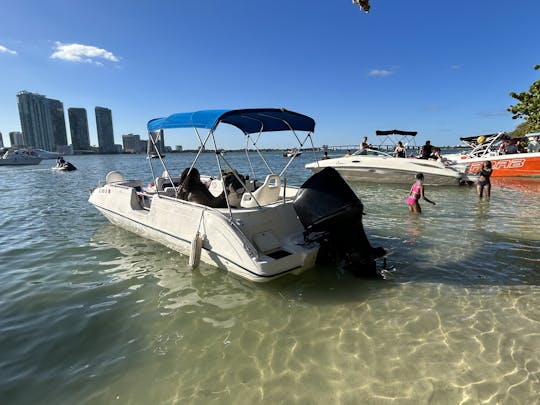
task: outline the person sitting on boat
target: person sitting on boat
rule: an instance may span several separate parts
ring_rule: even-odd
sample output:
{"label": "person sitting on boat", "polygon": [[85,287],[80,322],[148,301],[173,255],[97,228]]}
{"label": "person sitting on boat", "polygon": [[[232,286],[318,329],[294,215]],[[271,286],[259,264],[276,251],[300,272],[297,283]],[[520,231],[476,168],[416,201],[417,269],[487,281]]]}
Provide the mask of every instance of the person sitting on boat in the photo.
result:
{"label": "person sitting on boat", "polygon": [[519,152],[518,147],[514,139],[510,139],[508,142],[508,143],[504,149],[504,153],[507,154],[515,154]]}
{"label": "person sitting on boat", "polygon": [[409,193],[407,200],[408,207],[410,212],[414,212],[421,213],[421,208],[419,204],[419,200],[422,199],[434,205],[436,203],[426,198],[424,194],[424,187],[423,183],[424,181],[424,177],[423,173],[418,173],[416,176],[416,182],[412,186]]}
{"label": "person sitting on boat", "polygon": [[429,159],[433,151],[433,148],[429,140],[428,139],[422,147],[420,153],[420,159]]}
{"label": "person sitting on boat", "polygon": [[62,158],[64,157],[60,156],[57,159],[57,165],[58,167],[62,166],[67,162]]}
{"label": "person sitting on boat", "polygon": [[406,150],[401,141],[398,141],[398,143],[393,153],[394,157],[403,158],[407,157],[406,156]]}
{"label": "person sitting on boat", "polygon": [[347,149],[346,154],[343,156],[348,157],[352,156],[350,149]]}
{"label": "person sitting on boat", "polygon": [[367,143],[368,137],[366,136],[362,138],[359,149],[361,151],[358,153],[363,155],[367,154],[367,149],[371,148],[373,146]]}
{"label": "person sitting on boat", "polygon": [[516,139],[516,146],[518,150],[518,153],[525,153],[527,152],[526,145],[525,145],[523,140],[518,139],[517,141]]}
{"label": "person sitting on boat", "polygon": [[226,208],[227,206],[224,191],[216,198],[201,181],[199,171],[195,168],[191,168],[191,170],[188,169],[187,173],[182,185],[180,196],[186,196],[187,201],[189,201],[215,208]]}
{"label": "person sitting on boat", "polygon": [[437,147],[435,147],[434,150],[435,151],[431,154],[430,159],[435,160],[440,162],[444,162],[444,157],[443,159],[441,148]]}
{"label": "person sitting on boat", "polygon": [[322,158],[323,160],[330,159],[330,158],[327,151],[325,151]]}
{"label": "person sitting on boat", "polygon": [[527,150],[530,153],[539,152],[540,150],[540,144],[538,141],[539,137],[537,136],[533,136],[533,139],[528,143]]}
{"label": "person sitting on boat", "polygon": [[486,190],[486,199],[490,199],[490,192],[491,188],[490,177],[492,173],[492,163],[489,161],[484,161],[481,170],[478,172],[479,176],[477,183],[477,193],[480,200],[483,196],[484,187]]}

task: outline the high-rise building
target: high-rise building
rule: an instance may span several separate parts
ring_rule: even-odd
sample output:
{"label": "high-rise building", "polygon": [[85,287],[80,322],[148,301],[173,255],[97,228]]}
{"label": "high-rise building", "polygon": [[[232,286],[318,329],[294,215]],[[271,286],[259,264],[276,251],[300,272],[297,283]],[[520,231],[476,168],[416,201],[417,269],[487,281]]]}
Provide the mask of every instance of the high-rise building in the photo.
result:
{"label": "high-rise building", "polygon": [[9,133],[9,135],[10,143],[12,147],[21,147],[25,145],[26,144],[24,140],[23,133],[18,131],[14,131]]}
{"label": "high-rise building", "polygon": [[0,131],[0,148],[3,148],[4,146],[2,134]]}
{"label": "high-rise building", "polygon": [[140,140],[140,135],[132,134],[126,134],[122,136],[123,149],[125,153],[137,153],[146,152],[146,142]]}
{"label": "high-rise building", "polygon": [[165,152],[165,148],[164,135],[163,130],[158,130],[160,131],[154,131],[149,133],[148,147],[150,152],[154,152],[155,151],[154,144],[156,145],[161,155]]}
{"label": "high-rise building", "polygon": [[112,114],[110,109],[103,107],[95,107],[95,112],[97,132],[99,147],[101,153],[115,153],[116,149],[114,143],[114,137],[112,121]]}
{"label": "high-rise building", "polygon": [[18,105],[24,144],[22,146],[41,148],[51,151],[58,151],[63,149],[67,144],[67,139],[65,122],[63,104],[58,100],[50,99],[42,95],[25,91],[22,91],[17,94],[18,100]]}
{"label": "high-rise building", "polygon": [[58,100],[48,99],[49,109],[53,131],[54,144],[56,148],[51,150],[55,151],[59,151],[64,148],[68,145],[66,128],[65,115],[64,110],[63,103]]}
{"label": "high-rise building", "polygon": [[78,151],[90,151],[90,143],[88,122],[86,109],[82,108],[69,108],[68,113],[72,146],[75,153]]}

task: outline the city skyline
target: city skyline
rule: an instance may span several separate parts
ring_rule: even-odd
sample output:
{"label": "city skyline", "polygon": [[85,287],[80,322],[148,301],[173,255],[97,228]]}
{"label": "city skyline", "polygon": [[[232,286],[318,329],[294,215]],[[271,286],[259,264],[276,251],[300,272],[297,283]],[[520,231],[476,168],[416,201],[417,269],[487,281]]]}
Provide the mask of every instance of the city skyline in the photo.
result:
{"label": "city skyline", "polygon": [[[112,112],[109,108],[97,106],[94,108],[95,114],[96,131],[98,135],[98,145],[90,145],[89,127],[86,109],[77,107],[68,107],[67,112],[68,121],[65,117],[65,113],[62,101],[50,98],[39,93],[22,90],[17,93],[18,106],[21,131],[10,131],[10,146],[21,146],[41,148],[51,151],[65,154],[70,152],[68,147],[71,146],[73,150],[83,152],[96,149],[103,153],[117,153],[112,120]],[[69,122],[70,143],[67,136],[67,124]],[[18,133],[17,142],[12,141]]]}

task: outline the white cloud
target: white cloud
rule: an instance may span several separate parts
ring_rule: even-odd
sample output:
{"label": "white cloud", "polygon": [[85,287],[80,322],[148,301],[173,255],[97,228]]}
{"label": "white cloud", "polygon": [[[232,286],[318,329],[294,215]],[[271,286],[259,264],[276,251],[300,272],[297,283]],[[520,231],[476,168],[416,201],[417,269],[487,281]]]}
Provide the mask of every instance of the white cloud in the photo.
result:
{"label": "white cloud", "polygon": [[394,72],[390,70],[380,69],[374,69],[370,71],[369,71],[368,75],[371,76],[384,77],[389,76],[394,74]]}
{"label": "white cloud", "polygon": [[117,62],[120,60],[113,53],[103,49],[91,46],[73,43],[74,44],[66,44],[59,42],[55,42],[55,51],[50,57],[53,59],[59,59],[72,62],[83,63],[93,63],[98,65],[102,65],[99,59],[113,62]]}
{"label": "white cloud", "polygon": [[0,45],[0,53],[6,53],[14,55],[18,54],[17,53],[17,52],[7,48],[7,47]]}

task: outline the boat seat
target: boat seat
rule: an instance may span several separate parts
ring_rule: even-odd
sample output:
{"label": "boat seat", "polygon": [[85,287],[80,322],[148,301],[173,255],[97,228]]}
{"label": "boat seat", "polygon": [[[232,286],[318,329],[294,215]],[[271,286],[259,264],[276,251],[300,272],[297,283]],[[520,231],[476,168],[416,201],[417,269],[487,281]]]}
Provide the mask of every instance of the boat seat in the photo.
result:
{"label": "boat seat", "polygon": [[246,208],[253,208],[259,205],[267,205],[276,202],[279,198],[281,183],[279,175],[275,174],[269,174],[262,185],[257,189],[251,193],[245,192],[242,197],[241,203],[241,207]]}
{"label": "boat seat", "polygon": [[124,182],[126,179],[124,175],[120,172],[116,171],[110,171],[106,176],[106,180],[105,178],[106,183],[110,184],[111,183],[115,183]]}
{"label": "boat seat", "polygon": [[[174,177],[168,178],[170,177],[157,177],[155,182],[156,190],[159,191],[164,191],[166,187],[171,187],[178,186],[180,183],[180,177]],[[172,180],[174,184],[171,184],[171,180]]]}

